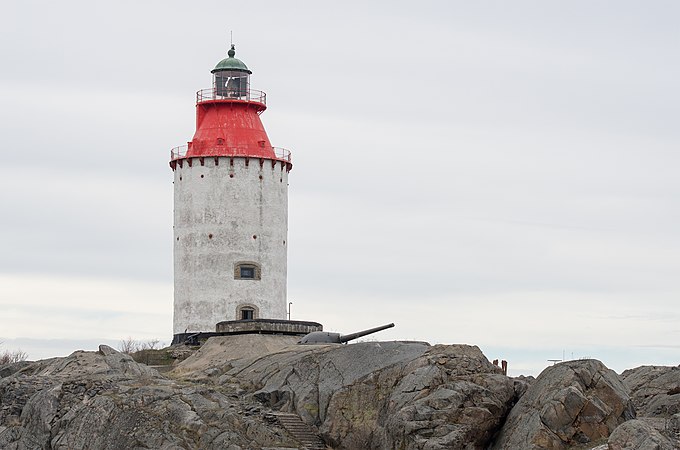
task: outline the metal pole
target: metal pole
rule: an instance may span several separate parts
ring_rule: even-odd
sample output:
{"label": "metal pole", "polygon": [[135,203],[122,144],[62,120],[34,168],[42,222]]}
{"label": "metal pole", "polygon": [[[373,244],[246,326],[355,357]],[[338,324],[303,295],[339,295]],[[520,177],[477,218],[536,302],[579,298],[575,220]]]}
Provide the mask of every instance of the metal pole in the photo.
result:
{"label": "metal pole", "polygon": [[291,306],[293,303],[294,302],[289,302],[288,305],[288,319],[290,322],[291,318]]}

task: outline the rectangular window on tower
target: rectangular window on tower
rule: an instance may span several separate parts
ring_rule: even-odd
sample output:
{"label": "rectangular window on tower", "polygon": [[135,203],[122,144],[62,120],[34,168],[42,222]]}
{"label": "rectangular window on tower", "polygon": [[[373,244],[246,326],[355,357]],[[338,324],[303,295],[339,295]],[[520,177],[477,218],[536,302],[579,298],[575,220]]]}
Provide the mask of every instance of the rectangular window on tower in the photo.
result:
{"label": "rectangular window on tower", "polygon": [[240,278],[243,279],[254,279],[255,277],[255,267],[241,266],[240,269]]}
{"label": "rectangular window on tower", "polygon": [[242,262],[237,262],[234,266],[234,278],[242,280],[261,280],[261,270],[260,265],[255,262],[247,261]]}
{"label": "rectangular window on tower", "polygon": [[251,309],[245,309],[245,308],[241,310],[241,320],[252,320],[254,317],[254,311]]}

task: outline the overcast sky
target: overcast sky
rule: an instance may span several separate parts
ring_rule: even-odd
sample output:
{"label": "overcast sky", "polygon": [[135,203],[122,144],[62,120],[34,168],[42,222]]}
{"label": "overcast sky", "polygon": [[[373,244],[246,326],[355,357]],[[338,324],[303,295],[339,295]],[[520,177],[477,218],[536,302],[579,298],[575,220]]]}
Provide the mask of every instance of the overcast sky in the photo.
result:
{"label": "overcast sky", "polygon": [[67,354],[124,338],[172,340],[172,172],[168,166],[169,150],[192,139],[195,91],[211,86],[211,68],[226,55],[232,29],[238,57],[252,69],[252,87],[268,93],[268,110],[261,116],[273,144],[292,150],[294,166],[290,176],[288,290],[293,319],[319,321],[330,331],[350,332],[390,322],[397,324],[375,338],[477,344],[489,359],[508,359],[511,374],[537,374],[553,359],[595,357],[617,371],[643,364],[680,364],[680,62],[680,4],[674,1],[601,1],[281,2],[165,1],[7,1],[0,16],[0,121],[2,156],[0,183],[0,350],[22,347],[34,359]]}

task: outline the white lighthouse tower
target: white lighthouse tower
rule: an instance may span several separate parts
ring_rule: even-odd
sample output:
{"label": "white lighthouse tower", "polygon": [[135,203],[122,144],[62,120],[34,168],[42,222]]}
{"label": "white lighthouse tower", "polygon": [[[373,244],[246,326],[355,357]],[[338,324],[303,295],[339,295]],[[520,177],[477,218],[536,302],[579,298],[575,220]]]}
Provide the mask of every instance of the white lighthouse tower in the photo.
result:
{"label": "white lighthouse tower", "polygon": [[170,165],[174,173],[174,297],[173,342],[181,342],[191,334],[215,332],[217,323],[227,321],[255,321],[262,319],[286,320],[288,175],[292,167],[290,152],[272,147],[259,116],[266,108],[266,93],[250,89],[250,69],[236,57],[233,44],[226,57],[212,71],[213,79],[212,87],[198,92],[196,102],[196,132],[188,145],[172,149]]}

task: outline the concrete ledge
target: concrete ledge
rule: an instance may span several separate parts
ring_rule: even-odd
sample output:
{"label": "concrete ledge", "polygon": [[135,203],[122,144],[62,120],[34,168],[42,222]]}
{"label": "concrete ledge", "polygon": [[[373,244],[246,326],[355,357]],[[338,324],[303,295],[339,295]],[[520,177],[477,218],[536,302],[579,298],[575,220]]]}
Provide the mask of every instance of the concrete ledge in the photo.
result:
{"label": "concrete ledge", "polygon": [[320,324],[315,322],[268,319],[254,319],[252,320],[245,320],[225,321],[217,323],[215,332],[232,334],[257,332],[288,334],[297,334],[304,335],[314,331],[322,331],[324,327]]}
{"label": "concrete ledge", "polygon": [[239,320],[219,322],[216,326],[216,332],[210,332],[179,333],[173,336],[172,345],[185,343],[193,345],[199,345],[204,342],[210,337],[241,334],[275,334],[303,336],[314,331],[323,331],[323,325],[317,322],[299,321],[294,321],[271,319],[255,319],[251,320]]}

